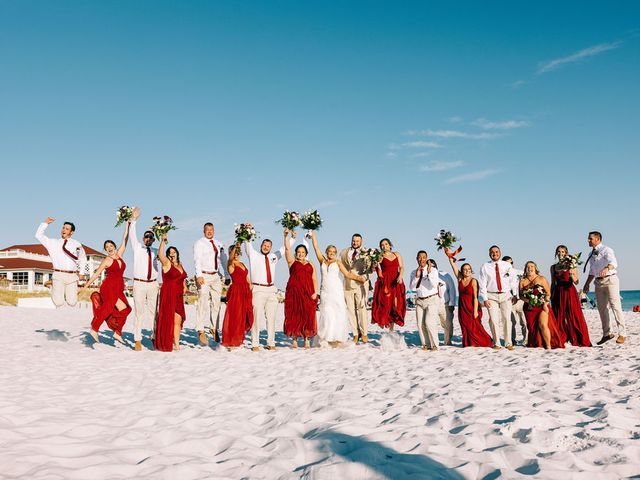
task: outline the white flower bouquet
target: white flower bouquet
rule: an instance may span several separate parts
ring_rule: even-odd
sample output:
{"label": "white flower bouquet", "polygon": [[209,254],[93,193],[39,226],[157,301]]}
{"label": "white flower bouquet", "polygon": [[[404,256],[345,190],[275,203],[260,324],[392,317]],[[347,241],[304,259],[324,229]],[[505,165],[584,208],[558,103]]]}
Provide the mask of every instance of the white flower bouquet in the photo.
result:
{"label": "white flower bouquet", "polygon": [[243,223],[239,224],[235,224],[234,232],[235,234],[235,243],[240,244],[246,242],[250,242],[257,238],[258,234],[254,227],[248,223]]}
{"label": "white flower bouquet", "polygon": [[165,215],[163,216],[157,216],[153,217],[154,224],[149,228],[154,234],[159,241],[166,233],[172,230],[176,230],[178,228],[173,225],[173,221],[170,216]]}
{"label": "white flower bouquet", "polygon": [[121,206],[116,212],[116,222],[115,227],[119,227],[119,226],[133,218],[133,208],[128,206]]}
{"label": "white flower bouquet", "polygon": [[283,214],[282,218],[276,221],[275,223],[280,225],[285,228],[289,230],[293,230],[301,225],[301,217],[299,213],[295,211],[286,210]]}

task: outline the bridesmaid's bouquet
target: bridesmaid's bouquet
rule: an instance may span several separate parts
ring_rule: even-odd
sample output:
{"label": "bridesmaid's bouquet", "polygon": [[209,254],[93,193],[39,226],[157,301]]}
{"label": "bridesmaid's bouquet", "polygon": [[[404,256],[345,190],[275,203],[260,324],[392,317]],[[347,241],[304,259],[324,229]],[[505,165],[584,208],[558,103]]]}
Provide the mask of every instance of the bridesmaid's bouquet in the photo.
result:
{"label": "bridesmaid's bouquet", "polygon": [[381,262],[383,257],[383,253],[379,249],[375,248],[363,248],[359,251],[360,257],[364,260],[367,270],[371,270],[372,266],[377,264]]}
{"label": "bridesmaid's bouquet", "polygon": [[115,227],[119,227],[119,226],[133,218],[133,208],[128,206],[121,206],[116,212],[116,217],[117,223],[116,221]]}
{"label": "bridesmaid's bouquet", "polygon": [[312,211],[307,211],[302,215],[301,219],[301,223],[302,227],[308,231],[307,236],[310,239],[310,232],[317,230],[322,226],[322,220],[317,210]]}
{"label": "bridesmaid's bouquet", "polygon": [[455,260],[454,256],[462,251],[462,246],[460,246],[452,252],[450,250],[454,243],[460,241],[460,238],[456,237],[452,232],[441,229],[439,235],[434,239],[436,242],[437,250],[444,250],[446,255],[450,258]]}
{"label": "bridesmaid's bouquet", "polygon": [[283,214],[282,218],[276,221],[275,223],[280,225],[285,228],[292,231],[293,230],[301,225],[301,217],[299,213],[295,211],[286,210]]}
{"label": "bridesmaid's bouquet", "polygon": [[532,307],[543,306],[548,300],[546,291],[542,285],[538,284],[533,284],[535,285],[530,285],[523,289],[522,294],[523,299]]}
{"label": "bridesmaid's bouquet", "polygon": [[255,239],[256,239],[258,235],[257,232],[251,224],[245,223],[240,224],[235,224],[235,230],[234,228],[235,236],[235,243],[240,244],[244,242],[250,242]]}
{"label": "bridesmaid's bouquet", "polygon": [[581,251],[576,254],[568,254],[564,257],[558,262],[559,265],[562,270],[569,270],[577,268],[577,266],[583,263],[580,259],[581,255]]}
{"label": "bridesmaid's bouquet", "polygon": [[173,225],[173,221],[170,216],[165,215],[163,216],[157,216],[153,217],[154,224],[149,228],[154,234],[159,241],[166,233],[172,230],[176,230],[178,228]]}

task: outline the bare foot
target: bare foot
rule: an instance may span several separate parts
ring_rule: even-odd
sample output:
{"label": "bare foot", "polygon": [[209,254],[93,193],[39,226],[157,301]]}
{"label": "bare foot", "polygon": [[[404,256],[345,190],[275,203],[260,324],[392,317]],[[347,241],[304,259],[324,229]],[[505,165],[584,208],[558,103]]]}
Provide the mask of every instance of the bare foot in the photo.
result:
{"label": "bare foot", "polygon": [[304,341],[304,347],[305,349],[309,349],[310,347],[310,342],[309,338],[305,338]]}
{"label": "bare foot", "polygon": [[97,332],[92,329],[89,332],[90,336],[94,339],[95,343],[100,343],[99,337],[98,336],[98,332]]}
{"label": "bare foot", "polygon": [[298,348],[298,339],[296,338],[292,338],[292,348]]}
{"label": "bare foot", "polygon": [[174,344],[173,346],[173,350],[175,351],[179,351],[180,349],[180,348],[179,344]]}
{"label": "bare foot", "polygon": [[117,341],[123,344],[125,344],[125,343],[121,335],[117,333],[114,332],[113,338]]}

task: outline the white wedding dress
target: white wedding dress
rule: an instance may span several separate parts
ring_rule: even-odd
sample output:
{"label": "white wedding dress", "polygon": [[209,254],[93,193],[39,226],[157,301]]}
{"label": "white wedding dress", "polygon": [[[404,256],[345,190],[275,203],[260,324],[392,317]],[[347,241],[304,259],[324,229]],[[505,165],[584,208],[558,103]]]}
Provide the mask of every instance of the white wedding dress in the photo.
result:
{"label": "white wedding dress", "polygon": [[321,269],[322,274],[320,294],[320,305],[318,323],[318,339],[321,346],[326,346],[328,342],[347,342],[349,337],[350,327],[347,310],[342,281],[339,268],[336,261],[330,264],[323,262]]}

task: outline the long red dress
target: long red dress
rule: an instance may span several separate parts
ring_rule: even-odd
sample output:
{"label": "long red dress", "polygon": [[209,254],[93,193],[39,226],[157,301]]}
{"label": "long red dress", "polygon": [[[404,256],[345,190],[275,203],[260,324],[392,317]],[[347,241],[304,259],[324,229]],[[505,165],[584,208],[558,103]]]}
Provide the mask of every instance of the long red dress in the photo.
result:
{"label": "long red dress", "polygon": [[553,272],[555,278],[555,282],[551,291],[551,300],[553,311],[559,325],[563,330],[568,341],[574,346],[583,346],[587,347],[591,346],[587,325],[581,307],[578,293],[570,276],[570,272],[567,270],[556,271],[554,267]]}
{"label": "long red dress", "polygon": [[[540,347],[544,347],[543,339],[539,327],[538,317],[542,311],[542,306],[531,307],[526,302],[524,306],[524,311],[527,322],[528,332],[528,342],[527,346],[533,348]],[[559,328],[552,310],[549,306],[548,311],[548,325],[550,333],[551,347],[552,349],[559,348],[564,348],[565,338],[563,333]]]}
{"label": "long red dress", "polygon": [[458,313],[458,317],[462,333],[462,347],[492,347],[493,343],[491,338],[484,328],[481,322],[482,318],[482,310],[480,304],[478,307],[478,316],[474,319],[474,289],[473,287],[475,280],[471,280],[467,286],[464,286],[462,281],[459,281],[458,288],[459,292]]}
{"label": "long red dress", "polygon": [[174,317],[175,313],[179,314],[182,319],[182,326],[186,318],[183,293],[184,291],[184,281],[187,277],[186,272],[181,271],[172,264],[169,270],[162,273],[162,285],[160,291],[154,345],[156,350],[169,352],[173,350],[174,338]]}
{"label": "long red dress", "polygon": [[232,282],[227,293],[227,306],[224,317],[222,332],[222,346],[236,347],[242,345],[244,341],[246,333],[251,329],[254,319],[253,315],[252,292],[249,284],[247,281],[247,269],[236,266],[231,276]]}
{"label": "long red dress", "polygon": [[[126,267],[125,261],[119,258],[117,260],[113,260],[112,264],[105,269],[106,277],[100,287],[99,293],[97,292],[92,293],[91,298],[94,316],[91,325],[92,329],[97,332],[104,321],[106,321],[109,328],[116,332],[117,334],[122,335],[122,329],[126,321],[127,317],[132,310],[124,293],[125,288],[123,274]],[[127,306],[121,310],[116,309],[116,304],[119,299]]]}
{"label": "long red dress", "polygon": [[285,335],[292,337],[302,337],[309,338],[317,335],[317,329],[316,312],[317,300],[310,298],[315,292],[313,281],[313,267],[310,262],[304,264],[296,260],[290,267],[290,276],[286,286],[284,311],[285,315],[284,324],[283,328]]}
{"label": "long red dress", "polygon": [[389,327],[391,323],[401,326],[404,326],[404,319],[406,311],[406,291],[404,283],[398,283],[397,279],[399,271],[399,261],[397,256],[392,260],[388,260],[385,256],[380,263],[380,268],[382,275],[378,275],[375,285],[374,290],[372,309],[372,322],[384,328]]}

